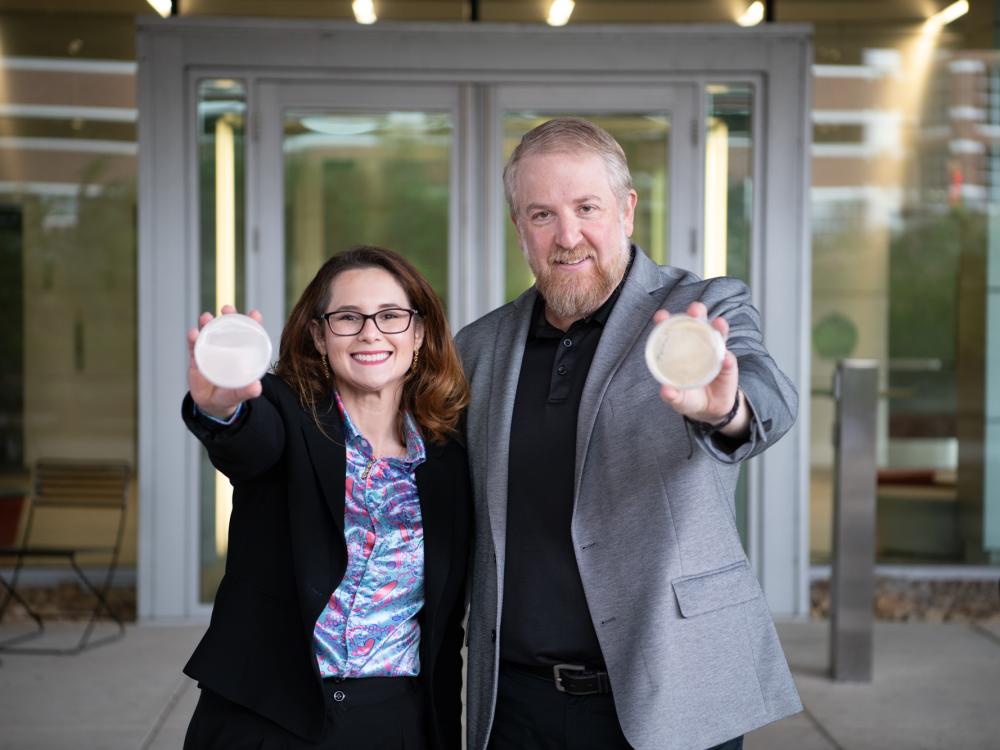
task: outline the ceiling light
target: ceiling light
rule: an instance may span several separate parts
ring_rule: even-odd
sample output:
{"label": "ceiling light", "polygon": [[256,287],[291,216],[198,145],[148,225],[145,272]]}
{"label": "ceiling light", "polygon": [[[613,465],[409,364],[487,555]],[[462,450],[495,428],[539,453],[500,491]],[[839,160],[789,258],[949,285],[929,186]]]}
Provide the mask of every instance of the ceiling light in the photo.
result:
{"label": "ceiling light", "polygon": [[547,19],[547,23],[551,26],[562,26],[567,23],[574,9],[575,5],[574,0],[553,0],[550,6]]}
{"label": "ceiling light", "polygon": [[161,17],[166,18],[170,16],[172,12],[172,4],[171,0],[147,0],[148,3]]}
{"label": "ceiling light", "polygon": [[377,19],[374,6],[373,0],[353,0],[352,4],[352,8],[357,22],[366,25],[375,23]]}
{"label": "ceiling light", "polygon": [[970,8],[968,0],[958,0],[957,2],[953,2],[942,10],[930,17],[927,21],[927,27],[940,28],[952,22],[968,13]]}
{"label": "ceiling light", "polygon": [[743,13],[736,21],[738,25],[745,27],[749,27],[758,25],[764,19],[765,11],[764,3],[759,0],[754,0],[746,9]]}

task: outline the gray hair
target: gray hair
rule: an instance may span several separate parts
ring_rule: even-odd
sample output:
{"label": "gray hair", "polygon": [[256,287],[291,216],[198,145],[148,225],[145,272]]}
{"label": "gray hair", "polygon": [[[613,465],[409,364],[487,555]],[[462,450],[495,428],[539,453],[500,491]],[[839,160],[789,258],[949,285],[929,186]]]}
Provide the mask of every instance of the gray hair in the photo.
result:
{"label": "gray hair", "polygon": [[579,118],[564,117],[550,120],[537,126],[524,135],[506,163],[503,173],[503,179],[506,201],[511,212],[517,217],[518,207],[515,199],[519,164],[526,156],[542,153],[564,152],[568,153],[589,152],[601,157],[605,163],[611,189],[620,205],[624,206],[633,187],[632,179],[625,155],[620,145],[607,131],[595,124]]}

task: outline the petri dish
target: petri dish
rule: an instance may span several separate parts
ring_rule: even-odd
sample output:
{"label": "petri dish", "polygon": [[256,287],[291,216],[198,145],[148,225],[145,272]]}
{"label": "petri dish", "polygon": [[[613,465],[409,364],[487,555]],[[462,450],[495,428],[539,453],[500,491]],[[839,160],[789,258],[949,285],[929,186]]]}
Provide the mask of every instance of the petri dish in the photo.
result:
{"label": "petri dish", "polygon": [[214,385],[225,388],[242,388],[260,379],[269,368],[272,354],[272,345],[266,330],[250,316],[235,313],[218,316],[202,328],[194,345],[194,357],[197,368]]}
{"label": "petri dish", "polygon": [[720,333],[703,318],[696,318],[683,314],[676,314],[655,326],[647,340],[645,352],[647,366],[653,375],[660,383],[683,389],[699,388],[708,384],[719,374],[725,354],[725,345]]}

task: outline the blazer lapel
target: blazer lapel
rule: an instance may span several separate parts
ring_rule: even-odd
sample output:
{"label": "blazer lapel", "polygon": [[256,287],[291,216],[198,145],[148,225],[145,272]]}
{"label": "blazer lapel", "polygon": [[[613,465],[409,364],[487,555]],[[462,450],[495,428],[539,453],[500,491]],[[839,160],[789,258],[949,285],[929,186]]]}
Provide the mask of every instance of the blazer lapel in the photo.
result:
{"label": "blazer lapel", "polygon": [[503,571],[506,531],[509,444],[514,404],[527,334],[537,293],[533,286],[515,300],[508,314],[499,322],[496,333],[487,427],[486,493],[494,545],[498,558],[498,570]]}
{"label": "blazer lapel", "polygon": [[657,265],[636,246],[634,261],[602,334],[584,386],[578,413],[574,488],[574,497],[578,497],[584,465],[598,411],[611,380],[633,347],[644,346],[660,297],[654,293],[663,287]]}
{"label": "blazer lapel", "polygon": [[302,427],[311,464],[319,486],[337,529],[343,534],[344,528],[345,496],[346,458],[342,424],[336,406],[331,401],[317,407],[322,432],[308,412],[304,412]]}

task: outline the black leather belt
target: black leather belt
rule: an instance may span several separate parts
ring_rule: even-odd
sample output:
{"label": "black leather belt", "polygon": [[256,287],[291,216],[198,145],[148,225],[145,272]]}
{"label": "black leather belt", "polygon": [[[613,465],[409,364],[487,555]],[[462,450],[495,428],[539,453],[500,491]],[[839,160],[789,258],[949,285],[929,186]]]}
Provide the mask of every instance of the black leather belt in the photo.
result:
{"label": "black leather belt", "polygon": [[611,693],[611,685],[608,673],[602,670],[574,664],[559,664],[551,666],[533,665],[525,665],[504,660],[501,664],[503,668],[525,672],[545,679],[552,682],[557,690],[568,695],[580,696]]}

